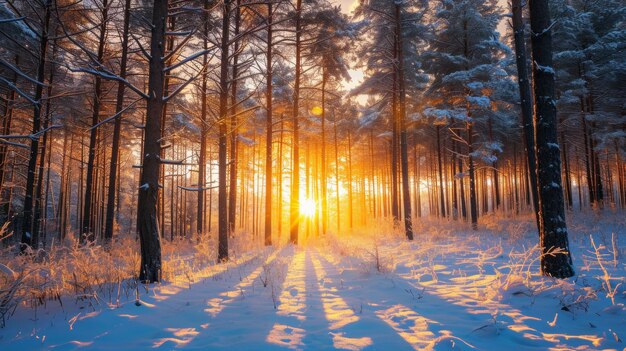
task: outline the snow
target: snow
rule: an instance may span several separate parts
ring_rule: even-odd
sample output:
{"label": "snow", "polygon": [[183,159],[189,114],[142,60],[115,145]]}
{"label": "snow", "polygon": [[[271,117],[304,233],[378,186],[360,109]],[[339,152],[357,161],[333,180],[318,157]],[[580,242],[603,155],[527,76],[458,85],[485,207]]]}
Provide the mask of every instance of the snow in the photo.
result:
{"label": "snow", "polygon": [[537,68],[539,70],[545,73],[553,74],[554,76],[555,72],[554,69],[552,67],[548,66],[543,66],[538,63],[535,60],[535,65]]}
{"label": "snow", "polygon": [[[477,233],[463,225],[424,219],[416,224],[417,240],[408,243],[401,235],[378,225],[370,229],[314,240],[303,246],[259,248],[220,265],[206,265],[202,268],[178,275],[161,284],[138,286],[139,298],[136,305],[133,293],[118,304],[105,303],[106,298],[86,300],[64,295],[62,305],[53,301],[35,309],[22,305],[0,331],[0,350],[73,350],[83,348],[91,350],[201,349],[206,350],[471,350],[622,349],[626,323],[625,262],[610,252],[626,253],[624,219],[618,214],[601,217],[580,215],[570,224],[571,246],[578,276],[563,281],[538,275],[538,249],[530,215],[519,219],[483,217]],[[614,304],[607,295],[606,281],[615,289]],[[611,233],[615,233],[617,246],[612,246]],[[588,233],[598,245],[594,251]]]}
{"label": "snow", "polygon": [[18,19],[15,21],[10,22],[10,24],[17,27],[17,32],[24,34],[33,39],[38,39],[38,35],[33,32],[24,22],[24,19],[19,19],[12,10],[8,8],[4,1],[0,3],[0,17],[5,20],[8,19]]}
{"label": "snow", "polygon": [[472,119],[467,116],[467,111],[464,109],[440,109],[427,107],[429,108],[425,108],[423,114],[427,117],[431,117],[435,119],[436,123],[440,123],[445,122],[447,118],[455,119],[461,121],[469,121]]}
{"label": "snow", "polygon": [[477,106],[481,108],[489,108],[491,104],[489,97],[483,96],[467,96],[466,98],[469,103]]}
{"label": "snow", "polygon": [[484,88],[484,84],[481,82],[469,82],[471,83],[467,83],[466,85],[469,89],[478,91],[479,90]]}
{"label": "snow", "polygon": [[246,137],[242,135],[238,134],[237,137],[238,141],[242,142],[244,145],[248,146],[252,146],[256,144],[256,142],[252,139]]}
{"label": "snow", "polygon": [[553,148],[559,150],[560,148],[559,144],[553,143],[547,143],[548,147]]}
{"label": "snow", "polygon": [[8,277],[13,279],[17,279],[18,275],[12,269],[5,265],[0,263],[0,273],[2,273]]}

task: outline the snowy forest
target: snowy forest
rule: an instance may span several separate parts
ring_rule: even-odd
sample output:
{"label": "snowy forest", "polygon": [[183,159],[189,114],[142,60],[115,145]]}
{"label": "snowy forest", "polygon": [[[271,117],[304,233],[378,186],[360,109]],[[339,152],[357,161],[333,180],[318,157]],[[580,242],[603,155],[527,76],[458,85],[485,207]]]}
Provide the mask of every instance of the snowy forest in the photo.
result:
{"label": "snowy forest", "polygon": [[0,350],[146,350],[150,349],[259,350],[626,350],[626,5],[617,0],[0,0]]}

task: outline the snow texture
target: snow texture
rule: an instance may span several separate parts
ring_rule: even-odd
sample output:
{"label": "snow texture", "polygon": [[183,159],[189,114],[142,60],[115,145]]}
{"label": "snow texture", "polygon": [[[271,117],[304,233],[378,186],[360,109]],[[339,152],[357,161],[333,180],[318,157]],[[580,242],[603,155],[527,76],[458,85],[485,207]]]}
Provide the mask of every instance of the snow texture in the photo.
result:
{"label": "snow texture", "polygon": [[[88,303],[73,296],[62,296],[63,305],[51,302],[35,310],[21,305],[0,333],[0,350],[141,350],[158,349],[249,350],[473,350],[622,349],[626,322],[624,279],[626,268],[623,259],[617,258],[614,265],[611,250],[624,253],[624,227],[617,223],[581,218],[573,227],[572,253],[578,265],[576,277],[562,281],[539,276],[537,241],[531,221],[487,218],[481,225],[490,228],[477,232],[468,231],[463,225],[421,222],[417,227],[418,240],[411,242],[374,232],[328,239],[307,246],[258,249],[220,265],[210,265],[163,283],[139,288],[139,297],[136,301],[133,294],[117,306],[103,301]],[[617,247],[600,246],[596,257],[585,233],[595,233],[596,241],[611,231],[617,235]],[[614,286],[614,302],[607,296],[606,279]],[[177,259],[193,261],[181,251]]]}

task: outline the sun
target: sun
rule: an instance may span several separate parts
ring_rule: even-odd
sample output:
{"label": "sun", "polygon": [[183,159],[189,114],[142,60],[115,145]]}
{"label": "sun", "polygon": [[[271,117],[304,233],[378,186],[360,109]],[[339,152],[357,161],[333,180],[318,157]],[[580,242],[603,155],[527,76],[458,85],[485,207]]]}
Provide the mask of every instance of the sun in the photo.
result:
{"label": "sun", "polygon": [[316,211],[316,204],[314,200],[310,199],[304,199],[304,200],[300,202],[300,209],[299,209],[301,214],[306,217],[312,217],[315,215]]}
{"label": "sun", "polygon": [[321,116],[323,114],[323,110],[322,107],[318,106],[313,106],[315,107],[311,108],[311,114],[313,114],[315,116]]}

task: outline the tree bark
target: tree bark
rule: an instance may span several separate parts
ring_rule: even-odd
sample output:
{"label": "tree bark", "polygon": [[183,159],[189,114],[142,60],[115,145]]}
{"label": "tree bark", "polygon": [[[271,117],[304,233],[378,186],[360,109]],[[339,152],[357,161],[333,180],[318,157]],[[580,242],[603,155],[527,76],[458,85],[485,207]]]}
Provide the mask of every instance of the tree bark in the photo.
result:
{"label": "tree bark", "polygon": [[[117,176],[119,169],[119,160],[120,156],[119,149],[121,130],[121,124],[122,116],[118,115],[115,120],[114,125],[108,183],[108,189],[104,237],[105,244],[109,242],[113,239],[113,231],[115,210],[116,190],[119,185],[117,182]],[[125,0],[123,29],[122,38],[122,49],[120,67],[120,77],[125,80],[126,76],[127,64],[130,15],[131,0]],[[116,114],[121,114],[123,109],[125,89],[126,85],[120,81],[117,88],[116,103]]]}
{"label": "tree bark", "polygon": [[298,244],[298,231],[300,215],[299,212],[299,179],[300,175],[299,144],[299,100],[300,88],[301,66],[301,22],[302,0],[296,0],[295,29],[295,77],[293,95],[293,106],[292,110],[293,124],[292,159],[291,199],[290,200],[290,242],[294,244]]}
{"label": "tree bark", "polygon": [[272,34],[272,23],[273,17],[272,0],[267,3],[268,8],[267,23],[266,73],[266,144],[265,167],[265,214],[264,243],[266,247],[272,244],[272,182],[272,161],[273,121],[272,92],[273,86],[272,81],[273,77],[272,64]]}
{"label": "tree bark", "polygon": [[[469,176],[470,216],[472,229],[477,230],[477,224],[478,214],[476,193],[475,178],[475,169],[473,157],[473,133],[472,122],[469,120],[466,123],[467,134],[467,138],[469,170]],[[468,108],[468,119],[472,119],[471,118],[471,114],[469,112],[469,106]]]}
{"label": "tree bark", "polygon": [[436,125],[437,153],[438,168],[439,190],[439,195],[440,213],[441,217],[446,218],[445,203],[444,189],[443,174],[442,157],[441,146],[440,125]]}
{"label": "tree bark", "polygon": [[223,9],[222,27],[220,76],[219,87],[220,95],[218,128],[219,126],[218,155],[219,172],[218,175],[218,187],[219,191],[218,198],[218,260],[221,262],[228,260],[228,239],[227,176],[227,142],[228,132],[227,128],[228,102],[229,41],[231,0],[224,0]]}
{"label": "tree bark", "polygon": [[[230,143],[231,147],[230,152],[229,197],[228,205],[229,209],[228,219],[229,223],[229,232],[232,233],[235,231],[236,223],[236,217],[238,172],[238,124],[237,111],[239,67],[239,62],[240,40],[236,40],[234,44],[232,69],[231,86],[231,110]],[[240,8],[241,0],[236,0],[234,32],[234,36],[238,37],[240,31],[241,13]]]}
{"label": "tree bark", "polygon": [[322,67],[322,85],[321,92],[322,96],[321,98],[322,102],[320,119],[321,123],[321,175],[320,179],[321,184],[320,188],[321,194],[321,207],[322,235],[326,235],[328,224],[328,204],[327,197],[328,193],[327,189],[326,146],[326,136],[325,134],[326,130],[325,126],[326,116],[326,107],[325,96],[326,98],[325,90],[328,77],[326,67]]}
{"label": "tree bark", "polygon": [[[10,206],[8,193],[12,191],[11,189],[5,189],[4,184],[5,173],[7,158],[8,145],[3,143],[0,146],[0,202],[3,202],[2,211],[0,214],[0,219],[3,223],[9,220],[9,210]],[[16,94],[15,89],[10,89],[7,94],[6,102],[4,108],[4,115],[2,131],[3,135],[10,135],[14,112],[14,105]],[[13,85],[17,85],[18,74],[14,73],[12,81]],[[15,54],[15,66],[19,68],[19,56]]]}
{"label": "tree bark", "polygon": [[[541,268],[542,274],[559,278],[571,277],[574,273],[569,247],[561,182],[561,166],[557,136],[557,131],[554,71],[552,67],[552,42],[551,29],[552,23],[550,17],[548,2],[544,1],[531,0],[529,4],[532,35],[531,41],[532,45],[534,95],[535,107],[534,111],[536,167],[539,197],[540,237],[540,244],[543,253],[541,257]],[[554,255],[554,250],[560,251]]]}
{"label": "tree bark", "polygon": [[[29,158],[25,197],[24,202],[23,219],[20,249],[23,253],[28,247],[32,247],[38,245],[38,240],[32,232],[33,216],[33,196],[39,144],[39,138],[33,138],[31,142]],[[51,14],[52,0],[46,0],[44,4],[44,11],[41,36],[40,37],[38,62],[37,67],[37,81],[43,83],[45,78],[45,71],[47,60],[48,32]],[[41,123],[41,103],[43,92],[43,86],[36,83],[35,87],[33,115],[33,123],[32,134],[36,134],[40,131]]]}
{"label": "tree bark", "polygon": [[164,109],[164,102],[163,98],[165,78],[164,70],[165,66],[164,58],[165,54],[166,23],[168,8],[168,0],[154,0],[150,48],[148,94],[146,117],[144,130],[143,159],[137,210],[139,235],[141,251],[141,262],[139,280],[151,283],[160,281],[162,272],[160,232],[157,214],[157,205],[159,197],[159,184],[161,164],[160,160],[161,148],[161,120]]}
{"label": "tree bark", "polygon": [[[206,169],[207,161],[207,143],[208,131],[207,108],[207,72],[202,74],[201,94],[200,92],[201,103],[200,126],[201,131],[200,140],[199,164],[198,181],[197,207],[196,230],[196,234],[199,242],[204,230],[205,206]],[[204,0],[203,31],[203,47],[205,51],[208,47],[209,21],[209,0]],[[206,66],[208,62],[208,53],[203,54],[203,66]]]}
{"label": "tree bark", "polygon": [[404,219],[405,234],[408,240],[413,240],[412,217],[409,177],[408,160],[408,142],[406,120],[405,86],[404,77],[404,62],[403,51],[402,30],[401,5],[397,2],[395,6],[396,26],[398,76],[399,121],[400,133],[400,156],[402,184],[403,209]]}
{"label": "tree bark", "polygon": [[[34,198],[35,203],[33,221],[33,233],[35,237],[39,238],[41,223],[42,205],[42,196],[45,166],[44,166],[47,153],[49,135],[48,131],[43,133],[41,152],[40,152],[37,181]],[[52,63],[48,78],[48,85],[46,93],[48,97],[52,96],[56,66],[54,63]],[[43,123],[43,130],[47,129],[49,125],[52,113],[51,112],[51,99],[47,99],[45,113]],[[53,40],[52,44],[51,63],[54,62],[57,50],[57,45],[56,40]],[[44,237],[43,245],[45,246],[45,239]]]}
{"label": "tree bark", "polygon": [[[517,80],[519,88],[520,98],[520,105],[522,112],[522,128],[524,132],[524,147],[526,150],[526,155],[533,207],[537,213],[539,206],[537,191],[537,178],[535,154],[535,134],[532,117],[533,111],[533,102],[530,88],[530,84],[526,54],[526,40],[524,34],[524,21],[522,17],[522,0],[512,0],[511,5],[513,13],[513,28],[515,51],[515,62],[517,66]],[[539,229],[539,217],[535,215],[535,221]]]}
{"label": "tree bark", "polygon": [[[92,107],[92,117],[90,133],[88,156],[85,184],[85,193],[83,205],[82,227],[80,233],[80,243],[90,242],[95,240],[94,229],[94,219],[92,207],[95,205],[93,199],[95,191],[94,182],[94,171],[96,152],[96,144],[98,136],[98,130],[95,126],[99,123],[99,117],[102,101],[102,79],[98,74],[94,78],[94,93]],[[108,20],[108,0],[103,0],[102,7],[102,17],[101,21],[97,53],[97,63],[102,63],[104,55]]]}

